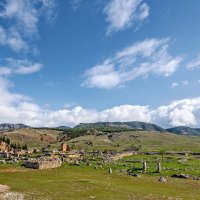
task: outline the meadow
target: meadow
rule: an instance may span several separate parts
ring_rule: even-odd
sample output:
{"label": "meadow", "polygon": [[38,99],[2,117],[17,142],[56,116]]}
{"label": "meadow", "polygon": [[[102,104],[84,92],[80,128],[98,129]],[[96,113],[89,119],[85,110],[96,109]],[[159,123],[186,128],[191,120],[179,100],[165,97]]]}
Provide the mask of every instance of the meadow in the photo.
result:
{"label": "meadow", "polygon": [[[196,158],[192,160],[186,165],[177,162],[176,158],[172,158],[170,162],[164,160],[163,167],[171,167],[171,170],[164,170],[160,174],[155,172],[154,163],[155,156],[145,156],[142,158],[153,164],[149,165],[147,174],[140,174],[139,177],[134,177],[121,172],[122,169],[131,169],[135,172],[138,171],[141,166],[140,162],[141,158],[136,155],[124,159],[115,163],[102,165],[98,168],[98,162],[94,160],[90,167],[83,164],[77,166],[65,163],[60,168],[47,170],[37,170],[27,169],[17,164],[0,164],[0,183],[10,186],[11,191],[22,193],[26,199],[51,200],[83,200],[87,199],[124,200],[162,199],[191,200],[200,199],[200,181],[189,179],[179,179],[170,177],[172,173],[188,173],[187,167],[194,168],[194,170],[189,173],[195,176],[199,174],[198,167],[200,163]],[[164,183],[159,181],[159,176],[164,176],[168,181]],[[112,174],[107,172],[110,167],[114,170]],[[177,171],[173,171],[173,169],[178,169]],[[127,162],[132,164],[127,164]]]}

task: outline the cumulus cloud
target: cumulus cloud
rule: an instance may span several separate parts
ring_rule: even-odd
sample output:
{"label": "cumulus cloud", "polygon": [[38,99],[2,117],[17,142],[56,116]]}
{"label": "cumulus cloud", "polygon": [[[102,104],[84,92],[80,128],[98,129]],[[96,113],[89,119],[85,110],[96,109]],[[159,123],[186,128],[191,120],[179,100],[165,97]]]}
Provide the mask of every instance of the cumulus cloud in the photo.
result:
{"label": "cumulus cloud", "polygon": [[104,9],[104,13],[106,16],[106,20],[108,24],[107,34],[110,34],[112,32],[120,31],[125,29],[129,27],[136,26],[148,17],[150,8],[149,7],[143,0],[122,0],[124,1],[118,0],[109,0],[108,4],[106,5]]}
{"label": "cumulus cloud", "polygon": [[147,39],[141,42],[138,42],[118,52],[112,57],[108,58],[101,63],[89,69],[85,72],[85,76],[86,80],[83,82],[82,86],[93,88],[103,88],[108,89],[122,85],[127,82],[133,80],[137,78],[146,78],[151,75],[164,76],[169,76],[175,72],[179,66],[183,59],[179,56],[177,57],[173,57],[169,54],[168,50],[169,46],[169,39],[165,38],[166,39]]}
{"label": "cumulus cloud", "polygon": [[56,2],[55,0],[34,0],[36,1],[28,0],[6,0],[1,4],[2,8],[0,11],[0,19],[4,22],[0,29],[0,45],[6,45],[15,51],[26,50],[28,49],[28,45],[29,39],[38,35],[38,23],[40,18],[44,16],[48,21],[55,16],[55,12]]}
{"label": "cumulus cloud", "polygon": [[200,97],[196,98],[190,99],[185,99],[177,101],[175,101],[170,104],[166,106],[161,106],[158,108],[150,112],[151,118],[152,121],[159,124],[160,125],[165,127],[170,126],[200,126]]}
{"label": "cumulus cloud", "polygon": [[85,123],[101,121],[142,121],[146,122],[155,123],[164,127],[177,126],[184,125],[189,126],[200,127],[200,97],[191,99],[185,99],[172,102],[168,105],[161,106],[155,109],[151,108],[150,106],[132,105],[124,105],[118,106],[100,111],[93,109],[86,109],[79,106],[72,108],[63,108],[59,110],[52,110],[47,107],[43,107],[38,105],[32,101],[29,97],[19,94],[10,92],[10,87],[12,87],[12,83],[5,79],[0,78],[0,91],[1,95],[0,102],[0,123],[10,122],[11,123],[24,123],[31,126],[46,126],[53,127],[57,126],[64,125],[74,126],[80,123]]}

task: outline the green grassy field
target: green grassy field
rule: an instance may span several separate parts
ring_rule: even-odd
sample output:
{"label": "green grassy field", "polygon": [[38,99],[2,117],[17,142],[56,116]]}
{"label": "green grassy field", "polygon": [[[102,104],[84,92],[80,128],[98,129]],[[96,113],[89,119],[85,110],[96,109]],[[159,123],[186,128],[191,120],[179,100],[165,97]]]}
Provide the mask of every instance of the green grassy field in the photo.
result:
{"label": "green grassy field", "polygon": [[[15,191],[25,194],[25,199],[52,200],[85,200],[89,199],[110,200],[131,200],[138,199],[136,200],[151,199],[186,199],[191,200],[200,199],[200,181],[167,178],[168,182],[164,183],[159,182],[157,176],[146,175],[142,175],[138,178],[125,175],[121,175],[118,171],[114,171],[113,174],[109,174],[106,169],[100,169],[96,170],[93,166],[72,166],[65,164],[60,168],[49,170],[32,170],[23,168],[23,167],[11,165],[0,165],[0,184],[5,184],[11,187],[11,191]],[[7,170],[1,171],[6,168]]]}
{"label": "green grassy field", "polygon": [[[85,200],[89,199],[110,200],[139,200],[148,199],[157,200],[161,199],[172,200],[200,200],[200,181],[189,179],[184,179],[170,178],[174,174],[188,174],[194,177],[200,177],[200,156],[188,155],[164,155],[162,163],[162,173],[156,173],[156,166],[157,162],[162,160],[162,155],[154,155],[136,154],[111,163],[104,163],[101,156],[84,156],[85,163],[90,162],[91,166],[83,164],[76,166],[65,163],[59,168],[48,170],[35,170],[27,169],[17,164],[0,164],[0,184],[10,185],[11,191],[22,193],[26,199],[45,200]],[[189,136],[177,135],[166,133],[138,131],[128,131],[126,132],[114,133],[111,135],[85,135],[66,141],[70,145],[74,145],[76,149],[95,150],[100,150],[106,152],[109,150],[120,151],[131,149],[137,149],[138,152],[155,151],[183,151],[200,152],[200,137],[196,136]],[[29,144],[31,148],[47,146],[50,142],[52,148],[59,148],[61,142],[56,139],[61,132],[55,131],[48,132],[45,130],[31,130],[20,130],[13,132],[7,132],[5,133],[11,140]],[[146,174],[141,174],[142,161],[146,161],[148,166]],[[139,174],[139,177],[134,177],[119,171],[121,170]],[[167,183],[158,182],[160,176],[166,177]],[[111,166],[113,173],[109,175],[108,170]],[[34,154],[30,156],[38,156]]]}

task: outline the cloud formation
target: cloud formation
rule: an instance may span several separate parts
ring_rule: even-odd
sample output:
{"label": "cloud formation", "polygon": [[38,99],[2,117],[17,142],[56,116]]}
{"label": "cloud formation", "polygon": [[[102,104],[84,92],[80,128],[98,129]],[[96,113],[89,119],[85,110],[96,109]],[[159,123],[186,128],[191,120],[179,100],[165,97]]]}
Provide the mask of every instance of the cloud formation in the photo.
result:
{"label": "cloud formation", "polygon": [[33,0],[35,1],[29,0],[5,0],[5,2],[1,3],[0,18],[3,22],[0,28],[0,45],[5,45],[9,47],[13,50],[17,52],[28,49],[28,43],[33,36],[34,38],[38,36],[38,28],[39,20],[43,17],[48,21],[55,17],[56,0]]}
{"label": "cloud formation", "polygon": [[26,59],[27,60],[23,60],[17,59],[8,58],[3,60],[5,60],[4,64],[5,62],[4,66],[0,66],[0,76],[7,76],[13,74],[19,74],[23,75],[30,74],[38,72],[42,69],[43,65],[40,63],[34,63]]}
{"label": "cloud formation", "polygon": [[1,95],[0,102],[0,123],[10,122],[11,123],[24,123],[31,126],[43,126],[54,127],[64,125],[74,126],[80,123],[103,121],[141,121],[155,123],[164,127],[177,126],[184,125],[189,126],[200,127],[200,97],[191,99],[185,99],[172,102],[168,105],[161,106],[155,109],[151,108],[150,106],[132,105],[125,105],[117,106],[100,111],[95,110],[91,109],[86,109],[79,106],[72,108],[66,108],[58,110],[51,110],[45,107],[42,107],[34,103],[30,98],[20,94],[10,92],[10,88],[13,85],[7,80],[0,77],[0,91]]}
{"label": "cloud formation", "polygon": [[181,56],[176,57],[172,57],[168,51],[169,45],[169,41],[168,37],[163,39],[147,39],[141,42],[138,42],[118,52],[112,57],[108,58],[101,63],[89,69],[85,72],[85,76],[86,80],[83,82],[82,86],[93,88],[99,88],[108,89],[120,86],[124,84],[137,78],[146,78],[151,75],[162,76],[169,76],[175,72],[179,66],[183,59]]}
{"label": "cloud formation", "polygon": [[138,23],[140,23],[146,19],[149,15],[149,11],[150,9],[148,5],[142,0],[109,0],[108,4],[106,5],[104,9],[104,13],[106,16],[106,20],[108,24],[107,34],[114,32],[123,30],[133,26],[137,28]]}
{"label": "cloud formation", "polygon": [[187,86],[191,84],[186,80],[182,80],[184,81],[177,82],[173,82],[171,86],[172,88],[180,86]]}
{"label": "cloud formation", "polygon": [[191,61],[186,65],[187,69],[191,70],[198,69],[200,68],[200,53],[196,58]]}

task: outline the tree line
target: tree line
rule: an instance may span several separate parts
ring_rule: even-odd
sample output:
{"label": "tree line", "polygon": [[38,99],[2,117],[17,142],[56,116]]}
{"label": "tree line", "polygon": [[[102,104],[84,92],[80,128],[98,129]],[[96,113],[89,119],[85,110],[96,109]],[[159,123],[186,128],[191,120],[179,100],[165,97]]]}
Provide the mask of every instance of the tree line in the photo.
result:
{"label": "tree line", "polygon": [[11,148],[21,150],[28,150],[28,148],[26,144],[22,145],[21,145],[18,143],[12,143],[9,138],[7,138],[4,136],[0,136],[0,141],[4,142],[11,146]]}

